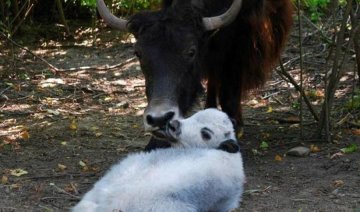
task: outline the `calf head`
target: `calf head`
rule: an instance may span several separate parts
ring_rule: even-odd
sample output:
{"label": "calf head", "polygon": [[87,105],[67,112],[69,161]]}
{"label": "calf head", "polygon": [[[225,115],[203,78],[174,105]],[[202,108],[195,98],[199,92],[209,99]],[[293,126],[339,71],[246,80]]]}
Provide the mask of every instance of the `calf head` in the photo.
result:
{"label": "calf head", "polygon": [[192,116],[188,118],[180,120],[173,120],[168,123],[167,130],[167,134],[170,138],[171,145],[175,147],[185,147],[183,148],[192,147],[208,148],[217,149],[215,148],[223,149],[230,152],[233,151],[230,144],[236,144],[236,139],[234,131],[234,127],[232,122],[228,116],[223,112],[216,109],[206,109],[196,113]]}

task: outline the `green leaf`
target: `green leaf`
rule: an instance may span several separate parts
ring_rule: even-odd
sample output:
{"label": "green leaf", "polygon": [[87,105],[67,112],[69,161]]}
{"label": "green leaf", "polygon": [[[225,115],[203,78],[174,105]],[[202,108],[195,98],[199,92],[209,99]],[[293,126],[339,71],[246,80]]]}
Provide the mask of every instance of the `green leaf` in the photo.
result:
{"label": "green leaf", "polygon": [[344,148],[340,149],[341,152],[346,154],[351,153],[357,152],[359,149],[357,145],[358,144],[352,144]]}
{"label": "green leaf", "polygon": [[269,146],[267,142],[266,141],[262,141],[260,145],[260,148],[263,150],[267,150]]}

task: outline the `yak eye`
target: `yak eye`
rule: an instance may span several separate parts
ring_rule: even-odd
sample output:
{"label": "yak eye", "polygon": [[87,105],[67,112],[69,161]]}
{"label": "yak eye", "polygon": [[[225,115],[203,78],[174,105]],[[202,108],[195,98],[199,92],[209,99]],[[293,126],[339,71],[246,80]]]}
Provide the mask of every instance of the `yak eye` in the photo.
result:
{"label": "yak eye", "polygon": [[188,57],[192,59],[193,58],[194,58],[196,54],[196,50],[195,46],[193,46],[188,50],[187,55]]}
{"label": "yak eye", "polygon": [[207,141],[211,139],[213,133],[210,129],[206,128],[202,128],[201,131],[201,135],[203,140]]}

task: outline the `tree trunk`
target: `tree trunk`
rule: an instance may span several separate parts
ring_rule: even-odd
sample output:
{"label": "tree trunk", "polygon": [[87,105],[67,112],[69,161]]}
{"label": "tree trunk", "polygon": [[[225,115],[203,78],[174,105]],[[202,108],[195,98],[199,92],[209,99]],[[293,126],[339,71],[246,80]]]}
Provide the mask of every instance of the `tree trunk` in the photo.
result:
{"label": "tree trunk", "polygon": [[0,13],[1,17],[0,17],[3,24],[6,24],[6,20],[5,16],[6,18],[5,9],[5,2],[2,0],[0,2]]}
{"label": "tree trunk", "polygon": [[60,19],[60,20],[63,24],[65,28],[67,34],[70,35],[70,31],[66,21],[64,13],[62,4],[61,0],[56,0],[56,3],[58,8]]}
{"label": "tree trunk", "polygon": [[19,5],[18,0],[12,0],[12,7],[15,19],[13,21],[13,25],[17,25],[18,24],[20,20],[19,19]]}
{"label": "tree trunk", "polygon": [[358,75],[359,85],[360,83],[360,41],[359,43],[360,37],[360,32],[359,30],[355,36],[354,40],[354,44],[355,53],[357,68]]}
{"label": "tree trunk", "polygon": [[339,5],[339,0],[331,0],[330,3],[329,11],[334,15],[336,14],[336,11]]}
{"label": "tree trunk", "polygon": [[[355,54],[357,69],[359,83],[360,85],[360,29],[357,29],[357,31],[355,35],[354,36],[354,41],[353,39]],[[351,13],[351,18],[352,28],[357,28],[360,26],[358,22],[358,19],[360,19],[360,11],[357,11],[358,14],[354,14],[354,12]]]}

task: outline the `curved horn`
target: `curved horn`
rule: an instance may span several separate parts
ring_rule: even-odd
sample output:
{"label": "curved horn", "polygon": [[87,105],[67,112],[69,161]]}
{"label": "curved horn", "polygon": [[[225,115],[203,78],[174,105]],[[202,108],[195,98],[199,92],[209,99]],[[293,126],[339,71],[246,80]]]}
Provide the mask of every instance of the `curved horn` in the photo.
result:
{"label": "curved horn", "polygon": [[97,0],[97,8],[100,15],[109,26],[116,29],[121,30],[125,30],[127,29],[126,25],[127,26],[128,21],[124,19],[119,18],[113,15],[110,11],[106,6],[104,2],[104,0]]}
{"label": "curved horn", "polygon": [[224,13],[218,16],[212,17],[207,17],[203,18],[203,23],[206,30],[211,31],[209,30],[214,30],[227,25],[234,21],[241,8],[242,4],[242,0],[233,0],[233,2],[230,8]]}

